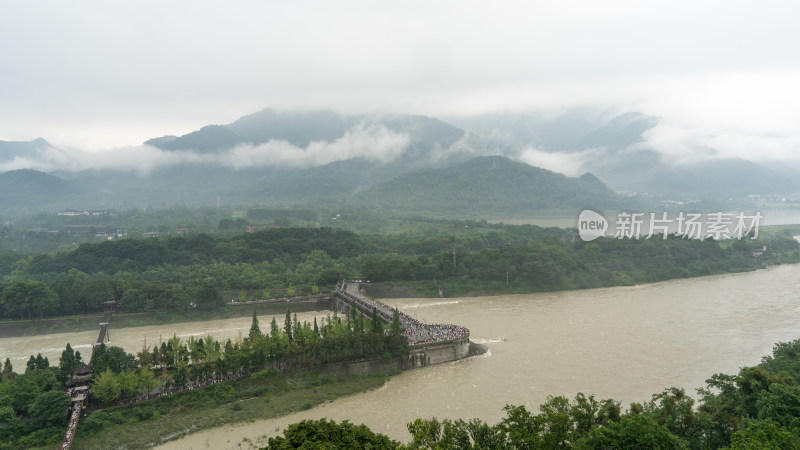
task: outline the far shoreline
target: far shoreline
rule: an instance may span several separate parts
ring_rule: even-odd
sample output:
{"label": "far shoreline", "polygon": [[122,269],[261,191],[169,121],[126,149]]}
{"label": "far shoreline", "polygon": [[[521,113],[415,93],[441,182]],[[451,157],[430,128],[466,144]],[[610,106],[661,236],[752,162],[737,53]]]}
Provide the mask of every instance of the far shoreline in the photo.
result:
{"label": "far shoreline", "polygon": [[[112,320],[111,328],[123,328],[172,324],[244,317],[249,317],[255,312],[259,315],[284,315],[288,306],[292,312],[309,312],[327,309],[307,300],[311,297],[322,299],[332,297],[332,293],[257,302],[224,306],[214,310],[205,311],[189,310],[179,311],[159,310],[153,311],[115,314]],[[471,290],[441,297],[430,295],[414,295],[414,286],[424,291],[434,292],[435,288],[431,286],[432,281],[414,282],[395,282],[375,283],[375,286],[384,286],[384,293],[390,293],[395,295],[372,295],[376,298],[412,298],[429,299],[496,296],[505,295],[523,295],[640,286],[677,280],[698,279],[725,275],[749,273],[781,266],[800,265],[800,263],[782,263],[768,265],[764,267],[752,270],[725,272],[696,276],[672,278],[645,283],[599,286],[579,289],[543,290]],[[98,330],[98,324],[104,321],[103,313],[85,314],[69,316],[58,316],[36,319],[5,319],[0,322],[0,339]],[[373,288],[372,293],[377,289]]]}

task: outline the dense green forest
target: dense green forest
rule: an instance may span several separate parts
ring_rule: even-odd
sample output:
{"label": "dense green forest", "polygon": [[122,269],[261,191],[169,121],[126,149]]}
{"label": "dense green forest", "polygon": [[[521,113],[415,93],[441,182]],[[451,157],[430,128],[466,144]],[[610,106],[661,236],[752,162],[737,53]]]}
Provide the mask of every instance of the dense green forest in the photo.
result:
{"label": "dense green forest", "polygon": [[[192,233],[145,239],[126,239],[82,244],[73,250],[49,254],[22,254],[8,250],[0,255],[0,317],[22,319],[99,311],[106,297],[115,297],[122,312],[194,308],[214,310],[228,301],[221,292],[258,290],[265,299],[275,290],[285,290],[289,295],[314,293],[329,288],[342,278],[361,277],[377,281],[418,284],[431,290],[440,285],[456,295],[472,292],[535,292],[635,284],[677,278],[757,269],[769,264],[800,261],[800,244],[786,233],[763,233],[756,242],[749,239],[728,241],[688,240],[676,237],[633,240],[603,239],[583,243],[573,231],[524,225],[482,228],[471,233],[466,221],[464,226],[450,224],[453,233],[407,233],[391,235],[358,234],[334,228],[296,228],[268,229],[257,233],[225,234]],[[756,257],[753,249],[768,248]]]}
{"label": "dense green forest", "polygon": [[621,208],[639,204],[638,200],[616,194],[593,175],[572,178],[499,155],[473,158],[474,154],[455,152],[442,159],[422,156],[412,150],[403,157],[384,163],[361,157],[338,161],[316,167],[294,168],[284,166],[235,168],[225,166],[183,165],[159,167],[147,173],[90,170],[78,173],[45,173],[27,169],[0,173],[0,188],[10,193],[0,198],[0,219],[16,220],[41,211],[68,210],[74,208],[97,210],[112,208],[168,208],[183,205],[211,210],[214,205],[261,205],[272,209],[342,203],[378,205],[407,214],[431,214],[444,217],[520,218],[549,211],[569,211],[590,205],[596,208]]}
{"label": "dense green forest", "polygon": [[[300,208],[271,209],[254,207],[195,208],[181,207],[164,208],[90,211],[88,215],[65,216],[52,213],[39,213],[14,221],[6,221],[0,228],[0,252],[13,251],[21,253],[50,253],[72,250],[82,244],[120,238],[146,238],[148,232],[162,235],[196,233],[223,234],[233,235],[245,232],[248,226],[259,228],[304,228],[325,227],[341,229],[358,233],[373,234],[423,233],[430,234],[474,232],[475,230],[504,229],[503,223],[489,223],[484,220],[466,220],[435,218],[404,214],[361,205],[319,204],[314,209]],[[461,230],[465,225],[473,230]]]}
{"label": "dense green forest", "polygon": [[589,172],[580,178],[570,178],[561,174],[515,162],[505,157],[484,156],[444,168],[435,168],[419,170],[377,185],[374,192],[365,191],[362,198],[366,204],[371,196],[376,197],[376,202],[388,208],[413,213],[429,215],[496,217],[511,216],[517,211],[551,211],[578,210],[589,205],[602,209],[632,208],[640,202],[620,197]]}
{"label": "dense green forest", "polygon": [[765,356],[759,366],[742,368],[737,375],[715,374],[706,381],[708,387],[699,390],[697,402],[682,389],[674,387],[653,395],[648,402],[634,403],[625,411],[617,400],[601,399],[580,393],[572,400],[561,396],[548,398],[539,408],[538,414],[529,411],[523,406],[508,405],[505,409],[506,416],[497,424],[491,425],[479,419],[463,420],[420,418],[407,425],[413,441],[402,445],[362,425],[355,426],[346,421],[340,424],[325,420],[306,420],[289,426],[280,437],[270,438],[267,449],[312,448],[447,449],[543,449],[564,448],[587,449],[708,449],[729,448],[733,450],[752,449],[800,449],[800,340],[775,345],[772,356]]}

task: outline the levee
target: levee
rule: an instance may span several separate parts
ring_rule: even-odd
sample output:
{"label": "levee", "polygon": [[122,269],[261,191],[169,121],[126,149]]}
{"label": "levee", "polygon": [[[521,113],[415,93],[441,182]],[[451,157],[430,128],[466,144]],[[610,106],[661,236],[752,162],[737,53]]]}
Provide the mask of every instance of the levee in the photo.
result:
{"label": "levee", "polygon": [[[403,327],[403,333],[409,343],[411,350],[407,356],[393,360],[393,368],[400,370],[406,370],[463,359],[467,357],[484,353],[487,348],[469,341],[469,330],[461,326],[449,324],[428,324],[422,323],[404,313],[360,292],[359,283],[342,281],[337,285],[336,296],[340,306],[349,306],[368,316],[376,313],[380,319],[386,323],[392,322],[396,313]],[[371,363],[365,360],[364,364]]]}

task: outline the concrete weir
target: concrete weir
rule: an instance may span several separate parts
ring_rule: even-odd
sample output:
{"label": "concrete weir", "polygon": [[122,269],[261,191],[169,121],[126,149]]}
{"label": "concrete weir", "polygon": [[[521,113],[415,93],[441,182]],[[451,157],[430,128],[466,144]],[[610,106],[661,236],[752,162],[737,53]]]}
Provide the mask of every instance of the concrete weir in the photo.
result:
{"label": "concrete weir", "polygon": [[467,338],[466,340],[424,344],[413,348],[409,356],[411,368],[415,368],[463,359],[470,356],[470,348],[472,343]]}
{"label": "concrete weir", "polygon": [[336,299],[339,306],[347,306],[355,308],[363,314],[370,316],[375,312],[384,323],[392,322],[396,313],[403,326],[403,334],[408,340],[411,350],[409,354],[395,363],[400,363],[397,369],[406,370],[463,359],[472,356],[483,354],[487,350],[485,346],[471,342],[469,338],[469,330],[464,327],[448,324],[428,324],[422,323],[402,312],[368,296],[360,292],[359,283],[342,281],[336,286]]}

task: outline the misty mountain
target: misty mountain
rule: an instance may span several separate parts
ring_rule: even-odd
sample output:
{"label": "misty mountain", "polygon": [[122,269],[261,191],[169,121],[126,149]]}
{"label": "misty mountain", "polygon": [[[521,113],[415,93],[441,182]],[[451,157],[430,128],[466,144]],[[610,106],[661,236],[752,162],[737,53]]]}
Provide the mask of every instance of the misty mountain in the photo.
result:
{"label": "misty mountain", "polygon": [[726,199],[746,196],[752,194],[790,192],[800,188],[796,175],[782,173],[742,159],[718,159],[702,161],[693,164],[673,165],[662,162],[656,152],[641,151],[631,154],[626,161],[616,160],[599,165],[597,171],[614,180],[614,187],[619,190],[649,192],[672,198],[687,198]]}
{"label": "misty mountain", "polygon": [[40,150],[47,148],[52,146],[47,141],[41,138],[36,139],[28,142],[20,141],[0,141],[0,163],[10,161],[16,158],[28,158],[35,157]]}
{"label": "misty mountain", "polygon": [[61,205],[77,192],[77,186],[56,176],[30,169],[21,169],[0,173],[0,211],[13,212],[17,214],[30,213],[38,210],[44,205]]}
{"label": "misty mountain", "polygon": [[383,208],[434,216],[523,217],[550,211],[574,211],[586,207],[612,209],[622,207],[623,199],[608,188],[593,175],[587,174],[579,178],[572,178],[500,156],[485,156],[476,158],[445,168],[418,170],[379,184],[374,192],[365,192],[361,197],[364,202],[370,202],[374,197]]}
{"label": "misty mountain", "polygon": [[129,173],[112,173],[94,170],[64,175],[66,179],[34,171],[13,171],[0,175],[0,182],[5,191],[13,186],[17,195],[0,197],[0,209],[14,212],[20,203],[36,204],[40,209],[121,209],[135,207],[208,206],[214,204],[281,207],[304,205],[360,204],[374,206],[379,203],[381,208],[405,213],[455,217],[509,218],[529,216],[540,212],[571,211],[589,205],[598,208],[614,208],[622,205],[622,199],[591,174],[571,178],[500,156],[474,158],[442,167],[400,171],[400,164],[385,164],[358,158],[305,169],[257,168],[238,170],[204,166],[180,166],[158,169],[145,176]]}
{"label": "misty mountain", "polygon": [[480,115],[471,117],[455,117],[447,119],[453,123],[475,133],[490,137],[507,146],[511,151],[516,152],[528,146],[546,151],[571,153],[599,147],[619,150],[643,140],[643,134],[654,127],[659,123],[659,118],[638,112],[628,112],[617,115],[588,108],[573,108],[556,116],[552,116],[531,112]]}
{"label": "misty mountain", "polygon": [[231,148],[241,142],[239,136],[227,127],[216,125],[209,125],[198,130],[179,137],[171,136],[165,136],[148,140],[144,143],[165,150],[186,150],[204,153],[217,152]]}
{"label": "misty mountain", "polygon": [[[576,204],[606,207],[619,200],[611,190],[650,194],[664,198],[726,199],[751,194],[800,190],[796,169],[785,166],[765,167],[746,160],[706,158],[693,164],[674,164],[647,144],[648,134],[660,124],[658,117],[632,112],[616,115],[604,110],[574,109],[555,116],[532,113],[512,113],[443,120],[419,115],[342,115],[329,110],[287,111],[265,109],[225,125],[208,125],[186,135],[152,138],[139,150],[155,161],[150,169],[138,170],[135,161],[118,169],[54,170],[49,173],[7,173],[0,211],[14,210],[27,199],[39,209],[196,206],[222,204],[279,207],[325,203],[360,202],[374,206],[376,193],[381,207],[403,211],[450,215],[487,213],[508,217],[526,215],[533,211],[574,209]],[[52,147],[43,138],[28,142],[0,142],[0,162],[21,158],[33,161],[61,161],[70,153]],[[560,157],[549,160],[529,157],[532,149],[541,154]],[[552,171],[583,174],[578,178],[567,177]],[[706,149],[704,156],[714,156],[714,149]],[[490,169],[486,156],[493,155]]]}
{"label": "misty mountain", "polygon": [[304,111],[277,111],[273,109],[264,110],[244,116],[229,125],[209,125],[198,130],[179,137],[171,136],[150,139],[144,143],[166,150],[191,150],[203,153],[223,151],[239,144],[259,145],[274,140],[284,140],[297,147],[306,148],[311,141],[332,141],[342,137],[345,132],[357,124],[361,118],[354,116],[344,116],[328,110]]}
{"label": "misty mountain", "polygon": [[[534,147],[542,150],[567,152],[581,150],[592,145],[589,138],[593,134],[602,134],[603,129],[617,118],[606,111],[599,111],[589,108],[573,108],[555,116],[538,112],[510,112],[445,118],[451,123],[471,132],[493,139],[497,144],[505,146],[508,150],[516,152],[525,147]],[[628,113],[632,118],[641,115],[638,113]],[[642,120],[649,120],[650,116],[642,115]]]}
{"label": "misty mountain", "polygon": [[180,150],[210,153],[223,151],[242,144],[259,145],[275,140],[285,141],[301,150],[308,147],[311,142],[333,142],[344,137],[346,133],[358,125],[367,126],[383,126],[394,132],[408,134],[410,139],[409,155],[429,151],[436,147],[441,148],[448,148],[464,136],[466,131],[436,119],[424,116],[399,115],[377,116],[353,115],[355,116],[342,115],[329,110],[297,111],[277,111],[273,109],[264,110],[244,116],[229,125],[209,125],[198,130],[179,137],[173,136],[165,136],[148,140],[144,143],[164,150]]}
{"label": "misty mountain", "polygon": [[598,194],[612,195],[616,193],[612,190],[606,185],[598,178],[590,172],[586,172],[581,175],[579,179],[583,184],[585,186],[593,191]]}
{"label": "misty mountain", "polygon": [[552,170],[576,169],[580,172],[589,170],[614,190],[654,195],[671,199],[701,198],[722,200],[754,194],[792,193],[800,190],[800,178],[796,174],[800,167],[783,164],[769,167],[742,159],[720,157],[714,149],[698,148],[696,161],[676,163],[647,144],[647,133],[659,125],[660,118],[637,112],[629,112],[617,115],[587,108],[576,108],[555,116],[532,113],[510,113],[449,119],[473,133],[479,133],[489,138],[508,155],[520,158],[529,148],[554,155],[563,155],[577,167],[546,167]]}
{"label": "misty mountain", "polygon": [[601,147],[619,149],[623,149],[629,146],[643,141],[643,134],[656,126],[659,122],[659,118],[636,112],[629,112],[614,117],[604,125],[586,134],[582,139],[579,146],[583,148]]}

